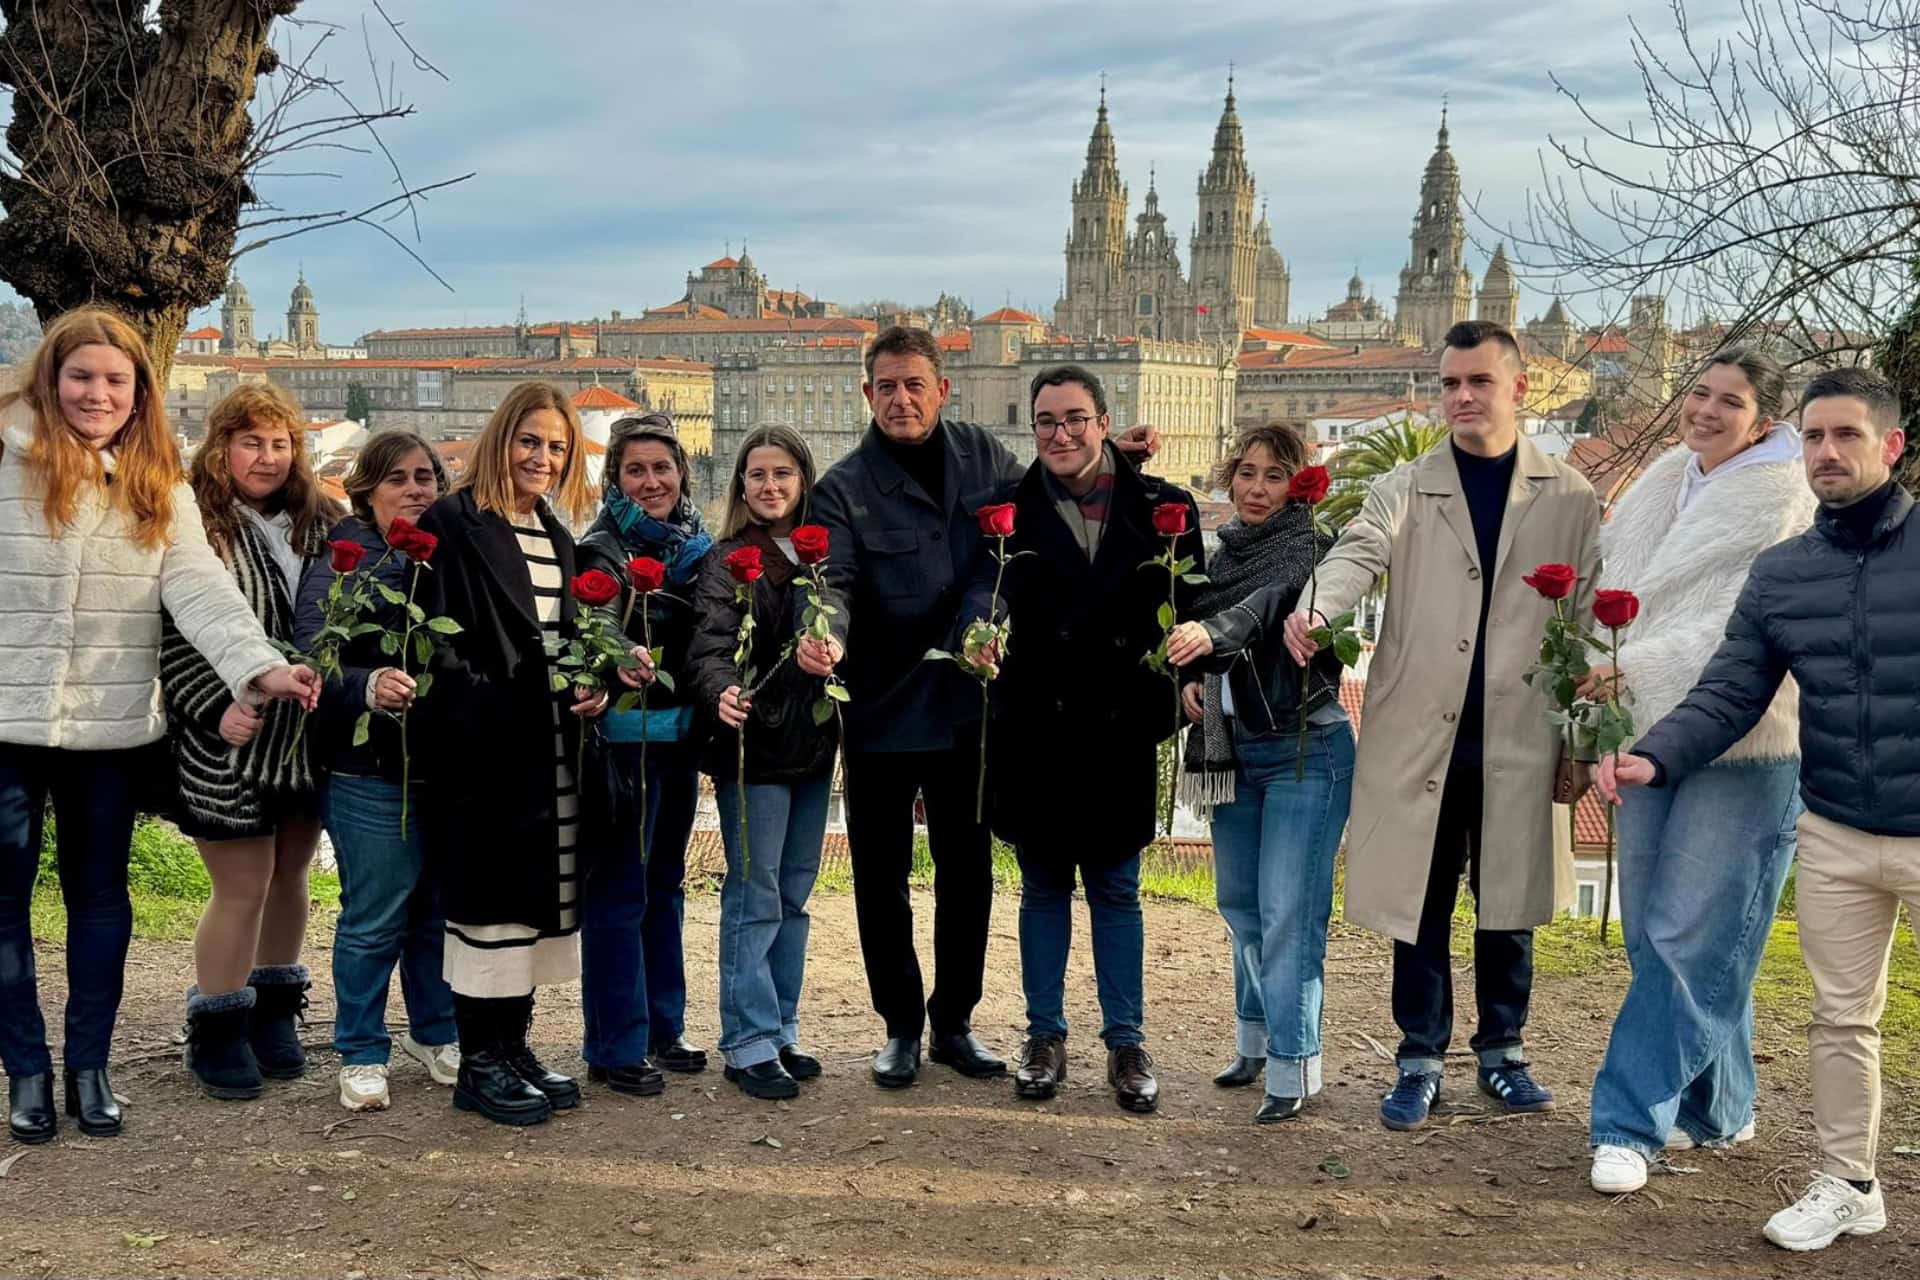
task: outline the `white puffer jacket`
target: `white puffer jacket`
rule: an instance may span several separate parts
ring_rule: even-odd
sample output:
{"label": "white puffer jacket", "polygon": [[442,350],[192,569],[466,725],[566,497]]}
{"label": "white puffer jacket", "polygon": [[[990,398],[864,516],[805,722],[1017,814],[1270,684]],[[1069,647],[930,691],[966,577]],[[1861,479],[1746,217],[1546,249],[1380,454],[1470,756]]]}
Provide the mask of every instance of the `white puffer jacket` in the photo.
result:
{"label": "white puffer jacket", "polygon": [[164,734],[166,723],[157,671],[162,607],[240,699],[251,680],[285,660],[267,639],[224,565],[210,549],[191,489],[184,482],[175,489],[172,533],[163,549],[144,548],[131,538],[129,519],[98,495],[82,501],[72,528],[50,537],[38,492],[23,459],[31,445],[31,429],[15,425],[5,428],[0,456],[0,742],[83,750],[120,749],[148,744]]}
{"label": "white puffer jacket", "polygon": [[[1620,666],[1633,696],[1632,714],[1636,728],[1644,733],[1683,700],[1717,649],[1754,559],[1762,551],[1809,528],[1817,505],[1798,459],[1755,463],[1711,477],[1681,514],[1674,514],[1691,451],[1682,444],[1659,456],[1620,498],[1600,533],[1603,563],[1600,586],[1634,591],[1641,603],[1640,615],[1622,634]],[[1799,756],[1796,683],[1788,676],[1757,726],[1719,759],[1777,761]]]}

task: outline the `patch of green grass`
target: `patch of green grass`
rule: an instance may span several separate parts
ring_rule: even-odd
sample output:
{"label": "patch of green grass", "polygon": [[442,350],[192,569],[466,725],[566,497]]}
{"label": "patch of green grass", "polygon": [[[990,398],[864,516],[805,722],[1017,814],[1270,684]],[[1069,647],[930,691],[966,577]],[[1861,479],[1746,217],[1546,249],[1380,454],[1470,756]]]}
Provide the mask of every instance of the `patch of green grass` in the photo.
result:
{"label": "patch of green grass", "polygon": [[[1920,1088],[1920,954],[1910,916],[1897,930],[1890,958],[1887,1005],[1880,1021],[1883,1078],[1890,1082]],[[1812,983],[1800,952],[1798,922],[1787,919],[1777,920],[1755,984],[1756,1012],[1775,1016],[1795,1025],[1805,1025],[1812,1002]]]}

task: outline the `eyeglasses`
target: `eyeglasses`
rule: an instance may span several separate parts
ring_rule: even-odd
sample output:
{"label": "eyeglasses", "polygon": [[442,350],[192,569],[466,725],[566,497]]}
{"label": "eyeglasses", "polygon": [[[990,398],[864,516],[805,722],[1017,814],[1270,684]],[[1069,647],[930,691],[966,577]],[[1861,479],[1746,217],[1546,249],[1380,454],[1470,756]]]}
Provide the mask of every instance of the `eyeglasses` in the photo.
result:
{"label": "eyeglasses", "polygon": [[1033,429],[1036,438],[1045,439],[1064,429],[1068,437],[1075,439],[1083,437],[1091,424],[1096,420],[1093,416],[1084,414],[1073,414],[1062,420],[1056,420],[1049,418],[1034,420]]}

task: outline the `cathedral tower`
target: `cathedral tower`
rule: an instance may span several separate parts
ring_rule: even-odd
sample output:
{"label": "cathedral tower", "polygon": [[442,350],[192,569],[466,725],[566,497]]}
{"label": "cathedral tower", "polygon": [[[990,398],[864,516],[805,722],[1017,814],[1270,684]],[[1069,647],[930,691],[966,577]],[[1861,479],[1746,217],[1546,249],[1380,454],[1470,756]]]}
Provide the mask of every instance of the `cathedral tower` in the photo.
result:
{"label": "cathedral tower", "polygon": [[1256,313],[1258,256],[1254,224],[1255,179],[1245,159],[1243,138],[1230,74],[1223,112],[1216,128],[1211,161],[1198,180],[1199,222],[1190,241],[1192,253],[1191,279],[1197,304],[1208,310],[1197,322],[1202,331],[1236,335],[1252,324]]}
{"label": "cathedral tower", "polygon": [[1426,166],[1421,185],[1421,204],[1412,224],[1410,261],[1400,274],[1400,289],[1396,301],[1396,324],[1400,336],[1430,350],[1439,346],[1444,333],[1454,324],[1469,318],[1472,304],[1472,276],[1464,267],[1465,226],[1459,205],[1460,179],[1457,163],[1450,150],[1446,111],[1443,107],[1436,147]]}
{"label": "cathedral tower", "polygon": [[1076,335],[1116,334],[1130,332],[1124,309],[1112,303],[1119,295],[1127,241],[1126,218],[1127,192],[1119,173],[1113,134],[1110,127],[1103,83],[1094,128],[1088,143],[1084,171],[1073,187],[1071,224],[1065,250],[1066,279],[1064,296],[1056,309],[1055,328]]}
{"label": "cathedral tower", "polygon": [[1160,208],[1157,185],[1150,173],[1150,181],[1142,212],[1136,220],[1136,229],[1127,246],[1124,265],[1125,291],[1122,301],[1132,315],[1126,331],[1142,337],[1185,340],[1190,338],[1194,319],[1192,303],[1178,252],[1177,238],[1167,233],[1167,220]]}
{"label": "cathedral tower", "polygon": [[323,353],[318,327],[319,317],[312,291],[305,281],[303,268],[291,295],[287,317],[286,340],[294,349],[296,356],[304,357]]}
{"label": "cathedral tower", "polygon": [[1488,266],[1477,295],[1476,319],[1492,322],[1513,330],[1518,318],[1519,291],[1502,244],[1498,244]]}
{"label": "cathedral tower", "polygon": [[1285,328],[1289,316],[1290,274],[1284,259],[1272,242],[1271,227],[1263,200],[1260,220],[1255,229],[1257,260],[1254,323],[1260,327]]}
{"label": "cathedral tower", "polygon": [[229,279],[221,310],[222,335],[219,348],[223,354],[257,355],[257,341],[254,334],[254,310],[245,287],[235,274]]}

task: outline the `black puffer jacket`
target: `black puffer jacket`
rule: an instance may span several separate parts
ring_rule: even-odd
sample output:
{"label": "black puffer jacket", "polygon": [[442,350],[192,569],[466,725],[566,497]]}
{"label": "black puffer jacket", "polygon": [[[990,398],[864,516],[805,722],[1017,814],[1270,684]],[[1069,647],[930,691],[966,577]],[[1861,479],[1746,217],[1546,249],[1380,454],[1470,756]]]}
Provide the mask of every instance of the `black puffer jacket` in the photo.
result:
{"label": "black puffer jacket", "polygon": [[1912,518],[1913,498],[1896,488],[1864,544],[1822,508],[1809,532],[1761,553],[1754,564],[1721,646],[1686,699],[1642,738],[1634,752],[1654,760],[1673,781],[1711,762],[1756,724],[1784,676],[1791,673],[1800,686],[1801,789],[1807,808],[1825,818],[1873,834],[1904,837],[1920,836],[1920,521]]}

